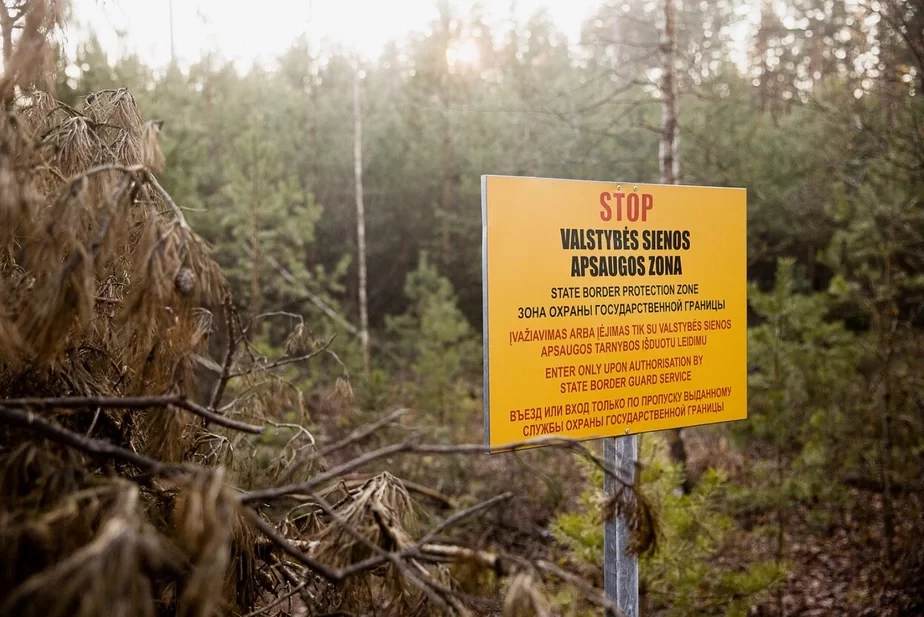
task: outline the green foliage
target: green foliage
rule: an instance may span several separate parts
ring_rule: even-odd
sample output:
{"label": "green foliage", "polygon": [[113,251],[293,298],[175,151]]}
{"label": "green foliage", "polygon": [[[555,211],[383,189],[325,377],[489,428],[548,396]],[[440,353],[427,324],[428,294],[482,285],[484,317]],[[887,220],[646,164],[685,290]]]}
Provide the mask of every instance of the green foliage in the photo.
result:
{"label": "green foliage", "polygon": [[472,411],[471,406],[460,408],[466,399],[466,378],[471,378],[473,368],[479,360],[479,345],[470,325],[458,307],[452,285],[430,261],[427,254],[423,252],[416,270],[409,274],[405,286],[405,293],[410,303],[404,314],[386,317],[386,329],[395,341],[394,349],[397,356],[409,359],[408,367],[414,376],[413,394],[416,404],[428,416],[443,424],[465,416]]}
{"label": "green foliage", "polygon": [[[681,469],[669,460],[665,441],[656,433],[641,436],[642,490],[655,509],[659,528],[658,549],[654,554],[640,558],[640,586],[644,589],[650,609],[672,616],[701,615],[745,616],[749,607],[781,579],[786,565],[763,559],[739,566],[722,559],[723,551],[742,532],[728,512],[725,496],[732,487],[725,475],[711,468],[700,478],[692,492],[686,496],[679,491],[683,478]],[[599,468],[585,465],[587,488],[581,493],[577,510],[559,515],[551,527],[558,540],[568,547],[573,558],[585,567],[599,568],[603,558],[603,523],[600,515],[603,498],[603,475]]]}
{"label": "green foliage", "polygon": [[883,314],[919,306],[924,299],[924,252],[920,249],[924,227],[924,211],[916,205],[923,188],[911,183],[896,183],[882,162],[870,165],[868,180],[861,183],[839,184],[828,202],[828,209],[837,225],[837,231],[822,259],[834,272],[829,288],[840,309],[849,315],[858,312],[867,320],[892,317]]}
{"label": "green foliage", "polygon": [[[78,46],[76,56],[60,63],[58,85],[62,99],[75,106],[89,89],[129,87],[151,118],[163,119],[162,144],[168,163],[161,181],[199,232],[213,245],[244,312],[281,309],[302,315],[315,340],[328,341],[350,374],[360,409],[371,413],[392,403],[413,404],[430,429],[478,440],[482,305],[480,175],[490,173],[640,182],[657,180],[661,103],[651,87],[658,71],[660,3],[628,0],[600,5],[573,46],[546,14],[490,29],[477,5],[466,15],[443,2],[428,29],[387,47],[380,59],[362,66],[363,163],[373,371],[364,375],[358,340],[317,305],[358,324],[355,197],[353,184],[352,59],[335,48],[315,49],[302,37],[268,69],[239,70],[212,53],[187,69],[147,67],[132,55],[110,60],[94,37]],[[663,517],[663,550],[642,564],[653,603],[677,614],[740,613],[781,565],[761,563],[735,569],[721,559],[729,541],[743,532],[734,521],[766,516],[746,538],[787,531],[784,514],[809,509],[812,521],[831,525],[851,501],[851,479],[873,480],[871,504],[885,498],[875,481],[918,491],[924,440],[919,393],[924,387],[921,328],[924,302],[924,144],[921,66],[914,61],[921,3],[882,0],[880,25],[851,15],[842,1],[803,0],[755,5],[759,21],[743,0],[685,3],[677,16],[676,61],[680,135],[680,183],[747,187],[749,299],[755,323],[749,331],[749,419],[721,428],[747,462],[733,482],[710,470],[688,497],[674,494],[681,473],[661,459],[658,437],[647,437],[645,482]],[[597,569],[602,545],[598,489],[586,490],[574,512],[560,513],[554,528],[574,560]],[[308,367],[289,367],[286,376],[309,389],[330,387],[322,375],[343,371],[334,359],[322,355]],[[292,322],[270,318],[252,334],[261,353],[280,354]],[[463,486],[468,462],[427,460],[426,470],[443,488]],[[550,508],[570,497],[569,478],[562,473],[548,481]],[[450,63],[446,52],[463,43],[479,49],[478,64]],[[739,34],[749,28],[747,59],[738,66]],[[592,488],[603,484],[598,471],[587,469]],[[899,5],[908,27],[894,30]],[[707,462],[722,465],[721,454],[708,452]]]}
{"label": "green foliage", "polygon": [[588,487],[579,494],[577,511],[561,513],[553,522],[550,528],[560,542],[564,543],[570,550],[571,556],[579,563],[586,567],[597,567],[601,564],[604,546],[604,529],[601,511],[604,500],[603,486],[604,480],[603,471],[596,465],[581,458],[579,463]]}
{"label": "green foliage", "polygon": [[762,443],[771,449],[767,452],[777,460],[775,471],[754,474],[755,478],[776,476],[776,480],[750,492],[741,500],[781,508],[816,498],[840,499],[840,485],[831,482],[849,462],[850,451],[843,446],[851,429],[846,420],[855,404],[854,376],[866,350],[863,341],[845,329],[843,323],[829,318],[830,297],[821,293],[797,293],[798,283],[792,258],[778,261],[775,286],[765,293],[752,284],[749,290],[749,303],[762,323],[748,330],[749,365],[754,369],[749,378],[749,417],[747,422],[734,425],[733,432],[744,449],[760,448]]}

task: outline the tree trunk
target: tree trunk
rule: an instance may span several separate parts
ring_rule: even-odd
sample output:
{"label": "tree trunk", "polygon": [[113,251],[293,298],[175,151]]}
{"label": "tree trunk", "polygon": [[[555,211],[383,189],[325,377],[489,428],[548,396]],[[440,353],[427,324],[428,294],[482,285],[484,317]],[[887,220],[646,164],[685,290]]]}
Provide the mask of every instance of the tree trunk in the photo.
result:
{"label": "tree trunk", "polygon": [[450,263],[453,243],[453,225],[451,216],[453,207],[453,191],[454,175],[452,167],[453,151],[451,132],[451,101],[450,76],[452,69],[449,64],[447,55],[452,36],[452,19],[449,1],[441,0],[438,4],[438,10],[441,27],[441,49],[443,53],[440,62],[441,67],[438,86],[438,92],[442,108],[442,121],[443,135],[441,153],[442,172],[440,192],[440,209],[443,216],[441,228],[441,249],[443,266]]}
{"label": "tree trunk", "polygon": [[[664,20],[659,49],[662,73],[659,86],[662,103],[662,129],[659,153],[661,184],[677,184],[679,175],[677,112],[675,85],[674,53],[675,47],[675,13],[674,0],[664,0]],[[690,493],[691,483],[686,474],[687,454],[681,429],[668,429],[666,433],[672,461],[684,469],[684,480],[681,489],[684,494]]]}
{"label": "tree trunk", "polygon": [[252,198],[251,215],[251,242],[252,246],[251,267],[251,301],[250,303],[251,319],[255,319],[261,310],[261,288],[260,271],[261,249],[259,238],[259,231],[260,225],[258,196],[255,192]]}
{"label": "tree trunk", "polygon": [[174,17],[173,4],[173,0],[168,0],[169,25],[170,47],[170,61],[171,65],[176,65],[175,39]]}
{"label": "tree trunk", "polygon": [[442,164],[443,168],[441,198],[441,206],[444,216],[442,246],[444,264],[449,261],[452,248],[452,242],[451,233],[452,225],[450,217],[453,205],[453,176],[451,168],[452,153],[448,111],[444,110],[446,115],[445,130],[442,147]]}
{"label": "tree trunk", "polygon": [[367,283],[365,233],[362,174],[362,131],[361,90],[359,68],[357,63],[354,79],[353,98],[354,133],[354,172],[357,218],[357,235],[359,286],[358,290],[360,319],[360,339],[364,371],[368,376],[369,370],[369,345]]}
{"label": "tree trunk", "polygon": [[[898,310],[896,303],[897,292],[893,280],[893,271],[891,254],[886,254],[883,266],[883,290],[887,298],[886,302],[878,308],[879,316],[877,324],[879,330],[880,364],[883,372],[882,381],[884,387],[882,411],[880,420],[879,461],[879,474],[883,489],[882,519],[885,554],[885,562],[887,566],[894,563],[895,512],[892,493],[891,478],[892,461],[891,456],[893,445],[891,424],[894,395],[893,370],[893,359],[895,348],[895,323]],[[891,229],[886,232],[886,246],[894,245]]]}
{"label": "tree trunk", "polygon": [[662,103],[662,130],[660,146],[660,158],[661,184],[677,184],[679,172],[679,163],[677,153],[677,120],[674,59],[675,41],[675,13],[674,0],[664,0],[664,22],[661,34],[660,49],[662,76],[659,85]]}
{"label": "tree trunk", "polygon": [[[262,311],[262,296],[261,273],[262,248],[260,238],[262,199],[262,194],[265,189],[262,162],[259,153],[256,135],[251,137],[251,162],[250,166],[251,180],[251,209],[250,213],[252,254],[251,255],[251,290],[250,305],[251,319],[255,319]],[[255,327],[248,328],[248,334],[252,341],[259,336],[262,325],[258,322],[254,322]]]}
{"label": "tree trunk", "polygon": [[12,35],[14,23],[8,8],[3,0],[0,0],[0,33],[2,33],[2,52],[4,75],[8,67],[12,55],[13,48],[12,39]]}

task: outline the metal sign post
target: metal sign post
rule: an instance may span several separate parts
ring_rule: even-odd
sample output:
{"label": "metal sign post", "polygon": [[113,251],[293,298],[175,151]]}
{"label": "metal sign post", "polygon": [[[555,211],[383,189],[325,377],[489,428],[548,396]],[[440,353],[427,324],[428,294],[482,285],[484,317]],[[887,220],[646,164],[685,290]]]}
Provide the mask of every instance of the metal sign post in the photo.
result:
{"label": "metal sign post", "polygon": [[[638,576],[638,557],[628,553],[630,532],[625,520],[621,516],[617,516],[605,522],[604,539],[604,586],[605,596],[616,604],[627,617],[639,617]],[[604,439],[604,459],[621,479],[631,483],[638,454],[638,436],[633,434],[622,437],[609,437]],[[606,473],[604,489],[607,496],[614,494],[618,480]],[[617,617],[609,612],[606,617]]]}

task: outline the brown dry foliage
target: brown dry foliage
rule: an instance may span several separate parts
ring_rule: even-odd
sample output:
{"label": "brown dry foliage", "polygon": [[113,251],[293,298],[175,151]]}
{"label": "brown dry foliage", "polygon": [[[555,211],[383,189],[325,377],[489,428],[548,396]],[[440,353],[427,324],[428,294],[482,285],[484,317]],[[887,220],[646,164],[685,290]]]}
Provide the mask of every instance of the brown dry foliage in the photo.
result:
{"label": "brown dry foliage", "polygon": [[[0,212],[3,233],[0,257],[0,395],[5,399],[83,397],[104,398],[171,394],[199,398],[196,367],[207,354],[214,316],[229,289],[202,240],[194,234],[155,186],[149,169],[163,164],[150,123],[144,121],[129,91],[113,90],[89,95],[80,109],[72,109],[37,91],[21,99],[0,118]],[[137,479],[143,470],[58,447],[27,431],[0,424],[0,615],[211,615],[247,612],[291,576],[304,577],[302,566],[279,559],[243,518],[234,484],[230,437],[206,427],[201,418],[173,407],[141,409],[98,408],[53,409],[42,416],[78,435],[103,440],[164,463],[196,464],[196,470],[180,476]],[[412,505],[401,484],[384,475],[342,499],[336,511],[372,543],[389,551],[394,539],[384,538],[375,517],[387,512],[397,534]],[[280,409],[301,409],[298,420],[305,420],[302,395],[252,361],[242,362],[251,368],[241,376],[243,398],[224,412],[226,417],[244,413],[259,420],[278,417]],[[342,528],[321,512],[313,527],[284,529],[294,539],[315,537],[325,548],[318,554],[339,568],[370,552],[355,551]],[[403,583],[384,606],[424,606],[422,596]],[[340,605],[348,593],[318,582],[319,606]],[[284,447],[270,477],[288,468]],[[312,474],[323,466],[315,460],[301,471]],[[183,276],[195,282],[192,286],[177,283]],[[378,584],[380,602],[387,586]]]}
{"label": "brown dry foliage", "polygon": [[[228,287],[205,242],[189,228],[180,210],[153,175],[164,167],[156,123],[147,122],[127,89],[91,93],[76,110],[41,90],[48,32],[58,19],[53,0],[29,1],[16,51],[0,82],[0,372],[0,615],[64,617],[179,615],[193,617],[253,614],[349,614],[408,615],[549,612],[530,563],[513,558],[502,568],[500,557],[450,546],[427,551],[417,544],[420,533],[413,503],[403,483],[386,472],[350,489],[333,477],[317,486],[318,494],[286,494],[272,506],[240,499],[243,489],[316,478],[329,467],[309,430],[304,395],[272,369],[328,352],[302,324],[290,335],[283,360],[262,359],[250,345],[232,304]],[[457,557],[500,574],[513,574],[506,606],[500,597],[478,612],[453,580],[448,564]],[[233,430],[251,432],[270,426],[293,432],[283,447],[265,445]],[[341,400],[353,401],[346,370],[334,386]],[[216,332],[225,334],[224,358],[210,358]],[[256,461],[269,450],[272,463],[262,466]],[[222,406],[225,392],[235,398]]]}
{"label": "brown dry foliage", "polygon": [[[0,118],[0,212],[4,224],[0,262],[0,397],[54,400],[78,396],[110,400],[128,396],[178,395],[201,399],[196,377],[229,288],[204,244],[159,190],[149,170],[163,163],[150,124],[144,121],[129,91],[112,89],[88,96],[80,109],[72,109],[37,91],[21,99]],[[303,566],[280,557],[245,520],[234,485],[247,478],[252,458],[235,465],[231,439],[192,414],[170,406],[135,409],[84,406],[56,409],[53,401],[41,416],[75,434],[100,439],[163,463],[185,465],[186,473],[144,478],[142,469],[60,447],[27,430],[0,425],[0,615],[210,615],[243,613],[268,600],[280,589],[309,575]],[[338,569],[383,550],[401,550],[413,544],[404,528],[413,507],[402,485],[386,474],[343,496],[332,513],[317,512],[299,525],[286,518],[280,527],[294,542],[316,543],[318,559]],[[429,613],[428,595],[387,563],[378,572],[339,587],[310,576],[313,611],[377,603],[385,614]],[[307,419],[302,394],[266,369],[252,354],[243,353],[228,368],[240,377],[239,398],[223,414],[265,421],[279,417],[281,409],[296,410],[300,423]],[[277,479],[297,458],[284,447],[260,481]],[[324,466],[312,456],[300,473],[311,476]],[[349,536],[357,529],[366,544]]]}

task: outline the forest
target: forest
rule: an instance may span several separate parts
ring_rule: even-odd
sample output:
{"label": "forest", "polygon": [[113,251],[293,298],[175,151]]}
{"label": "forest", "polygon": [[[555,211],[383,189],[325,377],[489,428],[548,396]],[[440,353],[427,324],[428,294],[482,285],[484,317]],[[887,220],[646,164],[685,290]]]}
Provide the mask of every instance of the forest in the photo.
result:
{"label": "forest", "polygon": [[[68,54],[60,36],[79,15],[62,0],[0,0],[3,64],[0,91],[0,616],[314,616],[407,615],[600,616],[619,612],[603,593],[603,523],[616,514],[629,521],[640,566],[641,615],[908,617],[924,611],[924,0],[602,0],[573,43],[546,12],[489,26],[480,10],[436,0],[437,20],[390,43],[374,62],[302,36],[271,64],[243,70],[214,50],[189,65],[150,66],[132,53],[113,55],[91,34]],[[635,477],[610,498],[603,491],[609,469],[597,440],[489,455],[483,447],[482,187],[482,174],[747,188],[748,416],[745,421],[642,434]]]}

